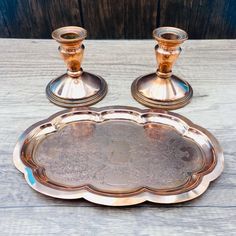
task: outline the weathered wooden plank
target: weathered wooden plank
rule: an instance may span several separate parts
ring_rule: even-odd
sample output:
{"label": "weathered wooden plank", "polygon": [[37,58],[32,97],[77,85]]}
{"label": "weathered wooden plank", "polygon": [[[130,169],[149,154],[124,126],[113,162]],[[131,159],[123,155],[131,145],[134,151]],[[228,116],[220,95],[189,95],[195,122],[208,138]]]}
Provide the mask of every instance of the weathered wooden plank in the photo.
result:
{"label": "weathered wooden plank", "polygon": [[186,207],[182,208],[174,207],[175,208],[153,206],[151,207],[131,207],[121,208],[99,207],[57,207],[43,207],[21,208],[0,209],[0,227],[2,235],[83,235],[161,235],[165,236],[174,235],[199,235],[220,236],[225,235],[232,236],[236,234],[236,212],[235,208],[213,208],[215,207],[190,208]]}
{"label": "weathered wooden plank", "polygon": [[5,18],[5,14],[2,10],[2,2],[0,2],[0,26],[1,32],[0,34],[5,37],[9,37],[11,36],[8,28],[8,25]]}
{"label": "weathered wooden plank", "polygon": [[116,1],[118,0],[102,0],[98,1],[94,0],[86,1],[88,0],[81,0],[83,16],[84,26],[88,31],[89,38],[97,39],[116,38],[124,38],[124,0]]}
{"label": "weathered wooden plank", "polygon": [[[68,201],[54,200],[40,195],[30,189],[24,181],[21,174],[12,165],[12,152],[17,138],[22,131],[35,122],[45,118],[61,109],[49,103],[44,93],[45,86],[50,80],[65,71],[65,67],[57,52],[57,44],[49,40],[1,40],[2,56],[0,60],[1,65],[0,70],[1,82],[1,95],[0,105],[1,109],[0,120],[1,124],[0,147],[2,159],[0,164],[2,184],[0,185],[1,199],[0,207],[7,206],[48,205],[68,204]],[[196,206],[236,206],[236,200],[232,194],[235,188],[235,160],[234,156],[236,152],[234,145],[236,135],[235,124],[235,112],[236,100],[234,94],[236,83],[234,78],[236,71],[236,54],[236,41],[187,41],[184,45],[183,53],[173,70],[179,75],[191,82],[195,91],[192,103],[186,107],[178,111],[200,125],[206,127],[216,135],[225,150],[226,158],[226,166],[224,174],[201,198],[188,204]],[[134,78],[142,74],[154,71],[155,65],[155,59],[153,51],[154,41],[86,41],[86,46],[84,68],[88,70],[101,75],[109,82],[109,92],[106,98],[95,106],[116,105],[128,105],[141,106],[132,99],[130,92],[130,86]],[[139,59],[142,53],[142,60]],[[86,203],[82,200],[82,205]]]}
{"label": "weathered wooden plank", "polygon": [[[26,36],[24,37],[29,37],[29,32],[31,32],[30,24],[31,26],[31,24],[29,8],[27,3],[28,2],[24,0],[22,1],[14,0],[10,1],[4,0],[0,2],[0,10],[3,16],[4,21],[5,23],[5,27],[3,28],[7,28],[11,37],[23,37],[24,34]],[[0,36],[2,37],[7,36],[4,35],[4,31],[0,31]]]}
{"label": "weathered wooden plank", "polygon": [[182,0],[138,0],[134,1],[130,0],[102,0],[98,1],[94,0],[69,0],[65,1],[61,0],[0,0],[0,37],[33,38],[49,38],[52,30],[59,27],[69,25],[76,25],[83,26],[88,30],[90,38],[98,39],[125,38],[133,39],[136,38],[151,38],[151,31],[157,26],[163,25],[176,26],[185,29],[189,34],[190,38],[236,38],[236,2],[233,0],[188,0],[190,1]]}
{"label": "weathered wooden plank", "polygon": [[[57,52],[57,43],[51,40],[27,40],[1,39],[0,76],[0,122],[1,126],[0,139],[0,235],[42,235],[49,234],[70,235],[81,234],[91,235],[95,232],[100,235],[123,234],[129,235],[138,234],[154,235],[159,232],[163,235],[183,235],[184,233],[194,235],[204,234],[209,235],[235,235],[236,180],[235,176],[236,160],[236,148],[235,144],[236,134],[235,124],[236,116],[236,82],[235,78],[236,70],[236,40],[230,40],[197,40],[190,40],[183,44],[183,52],[174,68],[174,73],[188,80],[194,88],[194,96],[191,104],[175,112],[186,116],[194,122],[210,130],[219,140],[224,150],[225,156],[225,169],[221,177],[211,184],[210,188],[201,197],[189,202],[171,206],[163,206],[149,203],[145,203],[138,206],[119,208],[101,207],[83,200],[68,201],[51,198],[38,193],[31,189],[24,180],[22,174],[15,169],[12,162],[12,152],[18,136],[30,125],[62,109],[49,103],[45,95],[45,87],[50,80],[65,72],[65,67]],[[96,107],[111,105],[126,105],[142,107],[132,97],[130,91],[130,85],[137,76],[154,71],[156,62],[153,48],[156,43],[152,40],[93,41],[87,40],[83,68],[87,70],[102,76],[107,80],[109,87],[109,93]]]}
{"label": "weathered wooden plank", "polygon": [[190,38],[197,39],[202,39],[206,38],[210,39],[231,38],[236,38],[236,2],[232,0],[228,0],[224,1],[220,0],[186,0],[182,1],[174,0],[166,0],[160,2],[160,26],[174,26],[185,29],[188,33]]}
{"label": "weathered wooden plank", "polygon": [[[60,0],[52,0],[48,1],[40,0],[14,0],[10,1],[6,0],[2,0],[0,3],[0,11],[4,18],[5,26],[0,32],[0,37],[7,37],[9,36],[19,38],[50,38],[52,30],[67,25],[81,25],[80,6],[78,0],[70,0],[66,1]],[[9,34],[4,33],[8,29]]]}
{"label": "weathered wooden plank", "polygon": [[158,9],[159,0],[137,0],[135,1],[131,0],[127,0],[126,2],[125,0],[124,23],[124,37],[130,39],[138,39],[151,38],[153,29],[155,29],[157,25]]}

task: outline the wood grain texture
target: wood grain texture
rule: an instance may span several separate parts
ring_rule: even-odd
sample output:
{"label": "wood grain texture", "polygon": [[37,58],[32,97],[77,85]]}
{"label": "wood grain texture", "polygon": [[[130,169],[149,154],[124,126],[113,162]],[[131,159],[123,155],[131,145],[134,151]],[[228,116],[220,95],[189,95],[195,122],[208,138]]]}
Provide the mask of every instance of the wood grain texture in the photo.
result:
{"label": "wood grain texture", "polygon": [[152,32],[157,26],[157,22],[159,11],[158,13],[158,8],[159,0],[139,0],[135,1],[131,0],[127,0],[125,1],[124,12],[124,37],[130,39],[140,39],[149,38],[152,36]]}
{"label": "wood grain texture", "polygon": [[205,38],[212,39],[219,38],[217,39],[232,38],[236,38],[236,1],[232,0],[228,0],[224,1],[220,0],[186,0],[182,1],[174,0],[161,0],[160,9],[160,26],[168,25],[178,27],[183,29],[187,31],[190,38],[199,39]]}
{"label": "wood grain texture", "polygon": [[[203,208],[180,208],[158,207],[141,208],[133,207],[128,207],[123,209],[119,208],[99,207],[62,207],[58,208],[52,207],[33,207],[21,209],[15,208],[7,209],[0,209],[0,226],[2,235],[25,235],[29,236],[36,235],[61,235],[84,235],[88,236],[99,235],[107,236],[114,235],[160,235],[164,236],[175,235],[196,235],[219,236],[226,235],[231,236],[235,235],[236,213],[235,208],[211,208],[207,207]],[[19,227],[22,227],[23,234],[19,234]]]}
{"label": "wood grain texture", "polygon": [[[236,82],[235,78],[236,70],[236,41],[232,40],[223,41],[219,40],[210,41],[204,40],[194,41],[190,40],[183,44],[183,51],[174,68],[174,73],[189,81],[194,89],[194,96],[191,103],[177,112],[187,117],[196,123],[206,128],[215,135],[223,147],[225,156],[225,169],[221,177],[212,183],[207,191],[200,197],[192,201],[175,205],[162,206],[157,204],[145,203],[137,206],[120,208],[102,207],[83,200],[77,200],[69,201],[51,198],[38,193],[31,189],[24,180],[22,174],[16,170],[12,162],[12,153],[18,137],[25,129],[34,123],[47,117],[62,109],[50,104],[45,95],[45,87],[50,80],[65,72],[65,67],[57,52],[57,43],[51,40],[27,40],[1,39],[0,76],[0,122],[1,126],[0,143],[0,235],[111,235],[158,235],[174,235],[236,235],[236,229],[236,173],[236,131],[235,127],[236,117]],[[140,75],[154,71],[156,62],[153,48],[155,43],[153,40],[128,41],[124,40],[116,41],[91,41],[87,39],[83,69],[101,75],[107,80],[109,87],[108,96],[94,107],[113,105],[125,105],[143,107],[131,98],[130,86],[133,80]]]}
{"label": "wood grain texture", "polygon": [[82,25],[81,19],[79,2],[76,0],[70,0],[66,1],[60,0],[51,0],[47,1],[43,0],[0,0],[0,21],[2,16],[2,23],[0,23],[5,25],[4,29],[8,31],[8,34],[5,35],[4,31],[0,33],[0,37],[31,38],[51,38],[51,32],[55,29],[67,25]]}
{"label": "wood grain texture", "polygon": [[88,31],[90,38],[98,39],[105,38],[124,38],[124,20],[123,16],[124,8],[124,0],[98,0],[100,1],[94,0],[89,1],[85,0],[81,0],[83,15],[84,26]]}
{"label": "wood grain texture", "polygon": [[236,38],[236,0],[134,0],[71,0],[0,0],[0,37],[29,38],[50,38],[51,31],[59,27],[69,25],[77,25],[87,28],[90,39],[125,39],[143,39],[152,37],[151,31],[155,28],[161,26],[176,26],[185,29],[189,34],[190,38],[195,39],[199,39]]}

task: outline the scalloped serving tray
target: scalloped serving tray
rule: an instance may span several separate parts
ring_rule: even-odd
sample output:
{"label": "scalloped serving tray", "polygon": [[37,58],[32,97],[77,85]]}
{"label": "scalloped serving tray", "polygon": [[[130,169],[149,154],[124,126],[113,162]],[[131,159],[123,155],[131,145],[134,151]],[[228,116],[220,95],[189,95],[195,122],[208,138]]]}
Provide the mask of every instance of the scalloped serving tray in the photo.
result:
{"label": "scalloped serving tray", "polygon": [[83,108],[63,111],[33,125],[22,134],[14,150],[14,164],[24,175],[29,185],[38,192],[57,198],[68,199],[83,198],[95,203],[113,206],[133,205],[146,201],[158,203],[176,203],[191,200],[202,194],[207,188],[210,182],[218,177],[223,170],[223,153],[217,140],[206,130],[194,124],[182,116],[176,114],[158,110],[141,110],[136,108],[115,106],[97,109],[93,108]]}

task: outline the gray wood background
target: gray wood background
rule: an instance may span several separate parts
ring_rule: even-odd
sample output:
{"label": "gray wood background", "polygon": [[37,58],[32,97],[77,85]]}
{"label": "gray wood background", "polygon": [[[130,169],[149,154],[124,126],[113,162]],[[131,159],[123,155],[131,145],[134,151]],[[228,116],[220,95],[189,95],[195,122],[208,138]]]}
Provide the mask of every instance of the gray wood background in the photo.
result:
{"label": "gray wood background", "polygon": [[0,37],[29,38],[50,38],[51,32],[56,28],[68,25],[78,25],[87,29],[89,33],[89,38],[94,39],[140,39],[151,38],[151,33],[154,28],[161,26],[175,26],[183,29],[187,31],[191,39],[232,39],[236,38],[236,0],[0,0]]}
{"label": "gray wood background", "polygon": [[[83,200],[61,200],[48,197],[36,192],[28,186],[22,175],[14,166],[12,160],[12,153],[18,137],[30,125],[51,115],[62,109],[49,103],[45,95],[45,87],[50,80],[65,72],[65,67],[57,52],[58,44],[52,40],[8,39],[0,39],[1,54],[0,61],[0,168],[0,235],[145,235],[213,235],[236,236],[236,130],[235,126],[236,122],[236,40],[189,40],[183,44],[183,51],[174,68],[174,73],[190,82],[194,90],[194,96],[192,102],[186,107],[176,111],[190,119],[194,122],[206,128],[216,136],[224,149],[225,159],[225,169],[222,175],[210,185],[209,189],[200,197],[192,201],[175,205],[162,205],[147,203],[130,207],[106,207],[93,204]],[[108,81],[109,91],[107,95],[96,107],[111,105],[125,105],[141,107],[137,102],[133,100],[130,91],[130,86],[133,80],[140,75],[155,71],[154,40],[147,40],[91,41],[87,39],[83,69],[100,75]]]}

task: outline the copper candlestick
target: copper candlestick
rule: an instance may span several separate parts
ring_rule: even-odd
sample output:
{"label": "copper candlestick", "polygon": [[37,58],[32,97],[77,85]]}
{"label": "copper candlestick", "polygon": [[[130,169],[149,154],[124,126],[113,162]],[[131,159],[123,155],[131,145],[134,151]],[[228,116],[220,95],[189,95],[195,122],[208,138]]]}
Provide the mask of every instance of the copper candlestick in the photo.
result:
{"label": "copper candlestick", "polygon": [[99,76],[86,72],[85,73],[81,67],[81,64],[83,56],[84,48],[85,48],[82,42],[87,36],[87,31],[81,27],[71,26],[60,28],[52,32],[52,36],[59,44],[60,42],[59,51],[67,66],[67,73],[53,80],[47,85],[46,92],[48,99],[55,104],[59,106],[65,107],[69,107],[88,106],[96,103],[102,99],[106,95],[107,91],[107,85],[104,79]]}
{"label": "copper candlestick", "polygon": [[149,107],[166,109],[168,110],[177,109],[182,107],[189,103],[193,95],[193,91],[189,83],[183,80],[172,74],[172,69],[173,65],[177,59],[181,51],[180,44],[187,40],[188,36],[186,32],[180,29],[171,27],[161,27],[153,30],[153,36],[158,43],[155,48],[156,57],[158,65],[156,73],[145,75],[138,78],[134,81],[131,87],[132,94],[135,99],[142,104]]}

